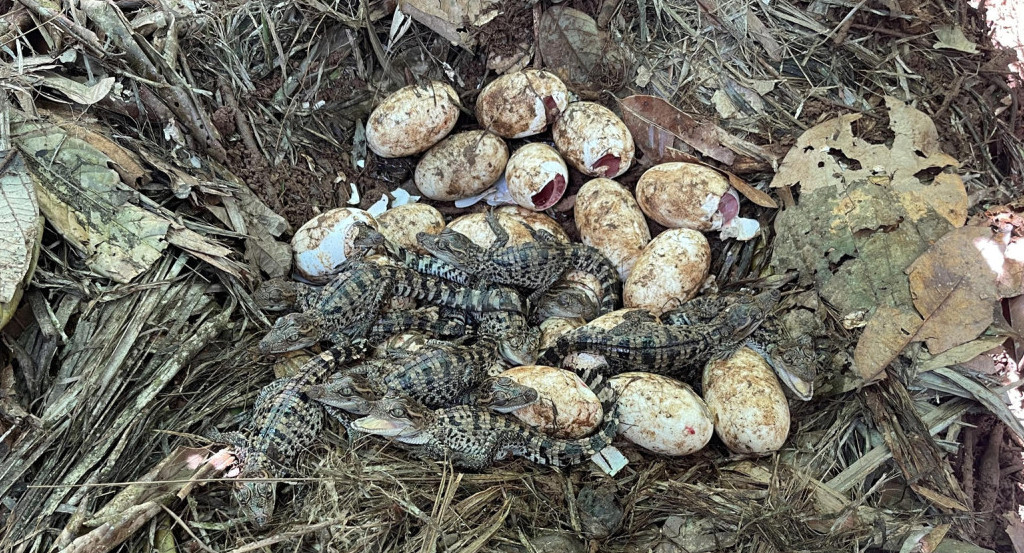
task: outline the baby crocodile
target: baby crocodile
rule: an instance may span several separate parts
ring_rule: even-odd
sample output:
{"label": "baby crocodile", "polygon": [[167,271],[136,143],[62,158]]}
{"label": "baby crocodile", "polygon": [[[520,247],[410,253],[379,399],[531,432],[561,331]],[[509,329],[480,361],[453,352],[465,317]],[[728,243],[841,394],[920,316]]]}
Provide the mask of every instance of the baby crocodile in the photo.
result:
{"label": "baby crocodile", "polygon": [[694,372],[699,371],[708,360],[733,352],[757,328],[777,303],[780,295],[775,289],[729,305],[710,322],[684,326],[661,325],[646,318],[639,312],[611,330],[603,330],[585,326],[574,330],[559,338],[543,357],[541,362],[554,363],[573,352],[589,352],[604,355],[612,372],[639,370],[672,376],[690,381],[694,380]]}
{"label": "baby crocodile", "polygon": [[614,392],[606,385],[601,385],[598,392],[606,417],[603,425],[595,435],[573,440],[552,438],[507,415],[492,413],[478,406],[465,405],[432,410],[407,397],[390,395],[373,404],[369,416],[353,421],[352,427],[360,431],[389,437],[412,447],[413,451],[425,457],[441,460],[449,459],[455,467],[471,470],[481,470],[512,456],[519,456],[539,464],[558,466],[568,466],[582,463],[611,444],[618,427],[618,412],[614,402]]}
{"label": "baby crocodile", "polygon": [[[349,346],[332,348],[311,359],[292,377],[278,379],[262,389],[256,400],[248,423],[239,431],[221,434],[215,431],[212,438],[232,445],[241,467],[239,478],[271,478],[282,477],[297,455],[310,446],[321,431],[323,419],[321,405],[309,400],[305,392],[311,386],[319,383],[340,366],[363,355],[368,348],[364,342]],[[235,488],[234,494],[245,514],[258,526],[264,526],[272,516],[276,492],[276,482],[271,480],[243,481]]]}
{"label": "baby crocodile", "polygon": [[462,285],[469,285],[473,279],[472,275],[438,258],[419,254],[403,247],[387,239],[382,233],[362,222],[357,222],[352,226],[356,233],[352,243],[366,253],[374,248],[383,249],[392,258],[406,267],[423,274],[434,276]]}
{"label": "baby crocodile", "polygon": [[601,284],[601,314],[614,310],[619,300],[621,284],[616,269],[597,249],[582,244],[559,242],[548,232],[527,227],[535,241],[515,246],[506,247],[509,235],[499,224],[493,212],[488,212],[487,221],[495,236],[494,242],[486,249],[480,247],[463,234],[447,229],[436,235],[421,232],[417,236],[418,242],[433,255],[487,282],[527,288],[534,291],[528,299],[529,304],[535,304],[547,289],[571,270],[579,270],[594,275]]}

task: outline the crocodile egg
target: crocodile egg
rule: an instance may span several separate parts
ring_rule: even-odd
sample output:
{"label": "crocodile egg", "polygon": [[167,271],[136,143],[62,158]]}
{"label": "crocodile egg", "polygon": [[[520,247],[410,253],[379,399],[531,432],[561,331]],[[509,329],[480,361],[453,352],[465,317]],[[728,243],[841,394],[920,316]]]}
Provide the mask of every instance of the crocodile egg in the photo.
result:
{"label": "crocodile egg", "polygon": [[552,347],[559,337],[583,325],[585,321],[579,318],[550,317],[544,320],[540,325],[541,334],[540,349],[543,350]]}
{"label": "crocodile egg", "polygon": [[454,127],[459,116],[461,104],[453,87],[439,80],[405,87],[387,96],[371,113],[365,127],[366,141],[371,150],[379,156],[386,158],[402,157],[425,151],[445,137]]}
{"label": "crocodile egg", "polygon": [[568,243],[570,239],[560,224],[545,213],[539,212],[516,205],[507,205],[496,208],[495,211],[500,214],[505,214],[520,222],[520,223],[537,231],[543,230],[548,232],[558,241]]}
{"label": "crocodile egg", "polygon": [[665,376],[641,372],[626,372],[610,378],[608,383],[617,393],[616,403],[620,416],[619,435],[631,442],[654,453],[675,456],[687,455],[700,450],[710,441],[714,431],[711,414],[705,402],[686,384]]}
{"label": "crocodile egg", "polygon": [[705,400],[713,418],[716,434],[732,452],[761,454],[776,451],[784,444],[790,430],[790,415],[788,403],[779,381],[770,367],[758,354],[744,346],[727,359],[708,362],[704,370],[702,384]]}
{"label": "crocodile egg", "polygon": [[568,106],[568,91],[563,82],[554,74],[541,70],[528,69],[521,71],[507,74],[496,79],[483,88],[477,99],[475,113],[480,126],[505,138],[520,138],[537,134],[543,131]]}
{"label": "crocodile egg", "polygon": [[557,150],[543,143],[532,143],[519,148],[509,158],[505,173],[509,194],[518,205],[532,210],[541,211],[555,205],[564,194],[568,181],[568,170]]}
{"label": "crocodile egg", "polygon": [[636,185],[636,197],[640,207],[647,216],[668,228],[686,228],[703,231],[719,229],[725,223],[733,219],[739,213],[739,201],[725,176],[713,169],[697,164],[681,162],[671,162],[653,166],[642,175]]}
{"label": "crocodile egg", "polygon": [[599,178],[585,183],[578,191],[575,202],[575,222],[580,234],[582,242],[599,250],[618,270],[621,279],[625,281],[629,276],[637,260],[651,239],[650,231],[646,220],[636,201],[627,189],[611,179]]}
{"label": "crocodile egg", "polygon": [[569,163],[587,176],[613,178],[622,174],[628,169],[634,159],[634,144],[633,139],[627,127],[611,110],[599,104],[591,102],[575,102],[568,106],[554,126],[552,136],[558,149]]}
{"label": "crocodile egg", "polygon": [[492,185],[501,177],[509,158],[508,148],[503,140],[495,134],[480,130],[475,130],[455,134],[443,140],[428,150],[417,164],[414,174],[415,184],[424,196],[435,200],[446,201],[458,200],[478,195]]}
{"label": "crocodile egg", "polygon": [[700,232],[688,229],[668,229],[649,243],[638,259],[623,288],[623,299],[625,307],[643,307],[658,315],[665,311],[677,308],[696,294],[707,277],[710,269],[711,253],[708,241]]}
{"label": "crocodile egg", "polygon": [[374,228],[378,228],[378,224],[370,214],[363,210],[345,207],[330,210],[314,217],[297,230],[291,241],[296,268],[303,276],[312,281],[322,281],[336,267],[354,253],[352,226],[355,222],[363,222]]}
{"label": "crocodile egg", "polygon": [[537,403],[515,411],[513,415],[529,425],[556,437],[572,439],[585,436],[593,432],[600,424],[603,418],[603,409],[596,395],[575,373],[552,367],[537,365],[528,365],[510,369],[500,374],[510,378],[520,384],[534,388],[538,393],[540,398]]}
{"label": "crocodile egg", "polygon": [[[514,211],[510,211],[505,208],[500,208],[494,211],[499,224],[508,233],[509,237],[506,247],[518,245],[533,241],[533,238],[527,227],[542,228],[554,234],[554,229],[557,228],[556,238],[567,242],[568,238],[560,227],[552,220],[553,226],[542,226],[535,221],[528,223]],[[448,228],[466,235],[476,244],[483,248],[488,248],[493,242],[495,237],[486,220],[486,213],[473,213],[456,218],[448,224]]]}
{"label": "crocodile egg", "polygon": [[416,239],[417,233],[422,232],[433,234],[438,234],[446,227],[443,215],[434,207],[419,203],[411,203],[389,209],[377,217],[379,231],[389,240],[412,251],[422,254],[428,253],[418,243]]}

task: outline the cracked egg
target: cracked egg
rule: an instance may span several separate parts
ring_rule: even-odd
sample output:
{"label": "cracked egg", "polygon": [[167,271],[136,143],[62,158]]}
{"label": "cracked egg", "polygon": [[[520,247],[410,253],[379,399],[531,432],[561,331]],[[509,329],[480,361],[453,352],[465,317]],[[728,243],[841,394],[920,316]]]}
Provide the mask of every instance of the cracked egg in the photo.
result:
{"label": "cracked egg", "polygon": [[542,143],[530,143],[516,150],[509,159],[505,172],[505,176],[509,194],[518,205],[536,211],[542,211],[556,204],[564,194],[568,181],[568,170],[565,162],[554,148]]}
{"label": "cracked egg", "polygon": [[618,116],[608,108],[594,102],[576,102],[569,105],[555,124],[552,133],[555,144],[566,160],[587,176],[613,178],[622,174],[627,170],[633,161],[635,150],[633,139],[628,129]]}
{"label": "cracked egg", "polygon": [[481,127],[506,138],[520,138],[537,134],[544,131],[568,105],[568,92],[563,82],[553,74],[544,70],[526,69],[499,77],[483,88],[477,99],[475,111],[477,119]]}

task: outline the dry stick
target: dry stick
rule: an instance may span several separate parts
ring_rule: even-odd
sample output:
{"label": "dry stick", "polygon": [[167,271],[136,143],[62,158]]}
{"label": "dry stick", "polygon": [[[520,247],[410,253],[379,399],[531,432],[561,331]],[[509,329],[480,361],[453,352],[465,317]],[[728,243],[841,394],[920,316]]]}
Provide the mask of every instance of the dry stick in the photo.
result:
{"label": "dry stick", "polygon": [[239,108],[235,97],[228,81],[223,75],[217,77],[218,86],[225,104],[234,111],[235,120],[236,126],[246,148],[253,155],[262,156],[247,120],[242,112]]}
{"label": "dry stick", "polygon": [[193,532],[189,526],[176,514],[165,505],[161,503],[160,506],[167,514],[173,518],[198,545],[202,549],[208,553],[218,553],[206,544],[197,536]]}
{"label": "dry stick", "polygon": [[106,57],[107,53],[103,48],[97,35],[91,31],[68,19],[59,12],[43,6],[35,0],[18,0],[18,2],[47,21],[52,22],[60,27],[72,35],[91,50],[93,54],[100,58]]}
{"label": "dry stick", "polygon": [[245,553],[263,548],[286,540],[291,538],[305,535],[336,524],[344,524],[343,518],[336,518],[319,523],[302,527],[291,531],[275,535],[232,550],[226,553]]}

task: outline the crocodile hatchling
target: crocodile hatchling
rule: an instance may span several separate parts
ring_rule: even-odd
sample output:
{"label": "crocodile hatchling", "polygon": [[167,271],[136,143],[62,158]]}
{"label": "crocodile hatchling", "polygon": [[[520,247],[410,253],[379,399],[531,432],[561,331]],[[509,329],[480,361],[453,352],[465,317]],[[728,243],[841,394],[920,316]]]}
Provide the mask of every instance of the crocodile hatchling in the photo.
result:
{"label": "crocodile hatchling", "polygon": [[[745,345],[759,354],[772,368],[784,385],[792,391],[797,398],[806,401],[813,399],[814,385],[817,369],[814,352],[813,342],[810,336],[792,336],[779,318],[773,315],[767,317],[747,339]],[[683,326],[707,323],[730,305],[738,301],[745,301],[749,294],[736,293],[703,296],[689,301],[676,309],[663,313],[660,318],[666,325]]]}
{"label": "crocodile hatchling", "polygon": [[441,278],[462,285],[470,285],[474,279],[471,274],[437,257],[420,255],[399,245],[388,239],[381,233],[364,222],[355,222],[352,227],[356,232],[352,240],[353,246],[363,251],[364,256],[371,250],[382,249],[393,259],[405,266],[420,273]]}
{"label": "crocodile hatchling", "polygon": [[[224,433],[213,431],[211,439],[232,445],[241,468],[238,479],[281,477],[299,453],[309,447],[319,435],[323,424],[323,410],[319,404],[310,400],[305,393],[308,388],[319,383],[340,366],[363,355],[368,348],[364,342],[348,346],[330,348],[307,362],[291,377],[278,379],[262,389],[256,400],[247,424],[240,431]],[[272,516],[276,494],[276,482],[269,480],[248,480],[236,487],[234,493],[244,513],[258,526],[264,526]]]}
{"label": "crocodile hatchling", "polygon": [[304,311],[286,315],[278,319],[271,330],[260,342],[260,350],[266,353],[281,353],[307,347],[321,340],[329,340],[334,343],[346,343],[349,339],[364,337],[378,314],[384,300],[392,296],[401,296],[445,306],[465,309],[478,319],[485,314],[489,325],[486,329],[501,338],[501,353],[511,361],[527,365],[535,360],[539,333],[530,331],[525,319],[522,301],[518,293],[509,288],[491,287],[483,290],[461,286],[402,267],[388,266],[351,258],[344,263],[344,268],[321,291]]}
{"label": "crocodile hatchling", "polygon": [[436,235],[421,232],[417,234],[417,241],[433,255],[487,282],[527,288],[534,291],[528,299],[529,304],[534,305],[547,289],[571,270],[579,270],[594,275],[601,284],[601,313],[612,312],[619,301],[621,284],[618,273],[612,264],[597,249],[578,243],[564,243],[557,240],[548,232],[527,227],[535,241],[507,247],[509,235],[500,225],[493,212],[488,212],[487,221],[496,238],[489,248],[484,249],[459,232],[447,229]]}
{"label": "crocodile hatchling", "polygon": [[559,439],[548,436],[508,415],[493,413],[480,407],[465,405],[432,410],[407,397],[390,395],[376,402],[367,416],[352,422],[352,427],[359,431],[393,438],[422,456],[439,460],[449,459],[455,467],[471,470],[482,470],[499,461],[515,456],[523,457],[535,463],[556,466],[567,466],[582,463],[611,444],[617,431],[619,420],[614,391],[605,383],[597,388],[606,415],[605,422],[595,435],[573,440]]}
{"label": "crocodile hatchling", "polygon": [[653,321],[653,317],[639,312],[630,313],[627,320],[609,331],[585,326],[574,330],[560,337],[542,357],[541,362],[553,364],[573,352],[587,352],[604,355],[612,372],[642,370],[692,381],[694,374],[709,360],[730,353],[739,347],[767,316],[779,301],[780,295],[777,290],[770,290],[726,306],[711,322],[682,326],[663,325]]}

